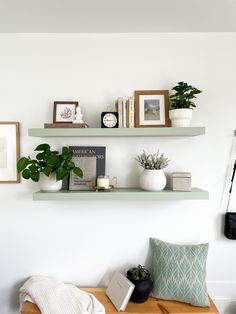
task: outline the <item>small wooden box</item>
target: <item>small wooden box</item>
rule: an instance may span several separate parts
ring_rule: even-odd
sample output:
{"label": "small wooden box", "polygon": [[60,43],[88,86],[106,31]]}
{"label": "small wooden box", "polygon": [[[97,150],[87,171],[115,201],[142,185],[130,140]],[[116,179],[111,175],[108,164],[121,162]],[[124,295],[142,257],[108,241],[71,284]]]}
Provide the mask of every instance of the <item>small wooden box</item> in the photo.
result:
{"label": "small wooden box", "polygon": [[172,174],[172,189],[175,191],[191,191],[191,173],[189,172],[175,172],[173,173]]}

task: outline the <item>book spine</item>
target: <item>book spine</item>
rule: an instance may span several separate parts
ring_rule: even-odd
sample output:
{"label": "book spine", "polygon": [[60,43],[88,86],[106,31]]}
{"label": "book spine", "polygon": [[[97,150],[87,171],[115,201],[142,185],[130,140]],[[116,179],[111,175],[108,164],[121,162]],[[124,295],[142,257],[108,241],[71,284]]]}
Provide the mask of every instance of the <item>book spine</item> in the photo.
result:
{"label": "book spine", "polygon": [[126,128],[126,101],[124,98],[122,101],[122,121],[123,123],[122,124],[123,128]]}
{"label": "book spine", "polygon": [[134,128],[134,99],[133,97],[129,97],[129,126],[130,128]]}
{"label": "book spine", "polygon": [[123,106],[122,102],[122,98],[118,98],[116,102],[116,109],[118,113],[118,127],[121,128],[122,128],[123,124],[123,122],[121,121],[123,121],[122,106]]}
{"label": "book spine", "polygon": [[129,128],[130,126],[130,109],[129,98],[126,102],[126,127]]}

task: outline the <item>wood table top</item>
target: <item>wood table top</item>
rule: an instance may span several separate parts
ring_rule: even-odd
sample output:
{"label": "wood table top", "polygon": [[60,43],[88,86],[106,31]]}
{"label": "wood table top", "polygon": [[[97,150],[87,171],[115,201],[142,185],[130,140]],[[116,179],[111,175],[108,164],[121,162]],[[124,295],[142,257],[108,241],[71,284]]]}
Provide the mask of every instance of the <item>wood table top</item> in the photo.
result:
{"label": "wood table top", "polygon": [[[145,303],[137,303],[129,302],[125,311],[125,313],[129,314],[198,314],[217,314],[219,313],[216,307],[211,299],[209,297],[210,303],[210,307],[198,307],[192,306],[188,304],[174,301],[167,301],[150,297]],[[84,288],[82,289],[92,294],[104,305],[107,314],[116,314],[118,313],[116,309],[113,305],[109,298],[106,296],[104,288]],[[34,303],[27,302],[22,306],[21,314],[40,314],[40,310]]]}

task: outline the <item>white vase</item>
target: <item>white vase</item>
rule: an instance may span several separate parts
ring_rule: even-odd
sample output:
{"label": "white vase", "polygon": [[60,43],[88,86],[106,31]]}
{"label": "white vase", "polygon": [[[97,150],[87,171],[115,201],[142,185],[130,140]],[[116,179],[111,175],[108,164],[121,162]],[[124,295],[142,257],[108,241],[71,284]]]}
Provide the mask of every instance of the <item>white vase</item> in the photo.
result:
{"label": "white vase", "polygon": [[139,178],[140,187],[144,190],[153,191],[160,191],[164,189],[166,185],[166,177],[162,169],[154,169],[152,170],[148,169],[144,169]]}
{"label": "white vase", "polygon": [[169,117],[171,121],[171,126],[174,127],[186,127],[190,126],[190,122],[192,117],[192,114],[193,110],[188,108],[184,108],[180,109],[174,109],[169,111]]}
{"label": "white vase", "polygon": [[53,173],[48,176],[47,176],[42,173],[40,173],[39,186],[41,191],[55,192],[59,191],[62,187],[62,180],[57,181],[56,179],[56,175],[57,174]]}

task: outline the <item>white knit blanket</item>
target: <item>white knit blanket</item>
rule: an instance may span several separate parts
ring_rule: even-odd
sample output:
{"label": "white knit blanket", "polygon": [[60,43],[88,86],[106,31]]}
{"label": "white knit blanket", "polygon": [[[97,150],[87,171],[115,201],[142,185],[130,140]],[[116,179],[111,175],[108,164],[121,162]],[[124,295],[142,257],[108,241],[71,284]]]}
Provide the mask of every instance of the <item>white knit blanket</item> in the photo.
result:
{"label": "white knit blanket", "polygon": [[24,284],[20,289],[20,301],[21,307],[24,302],[29,301],[36,304],[39,308],[42,314],[105,314],[105,309],[103,305],[91,294],[83,291],[71,284],[66,284],[57,280],[53,278],[49,277],[34,276],[27,280]]}

